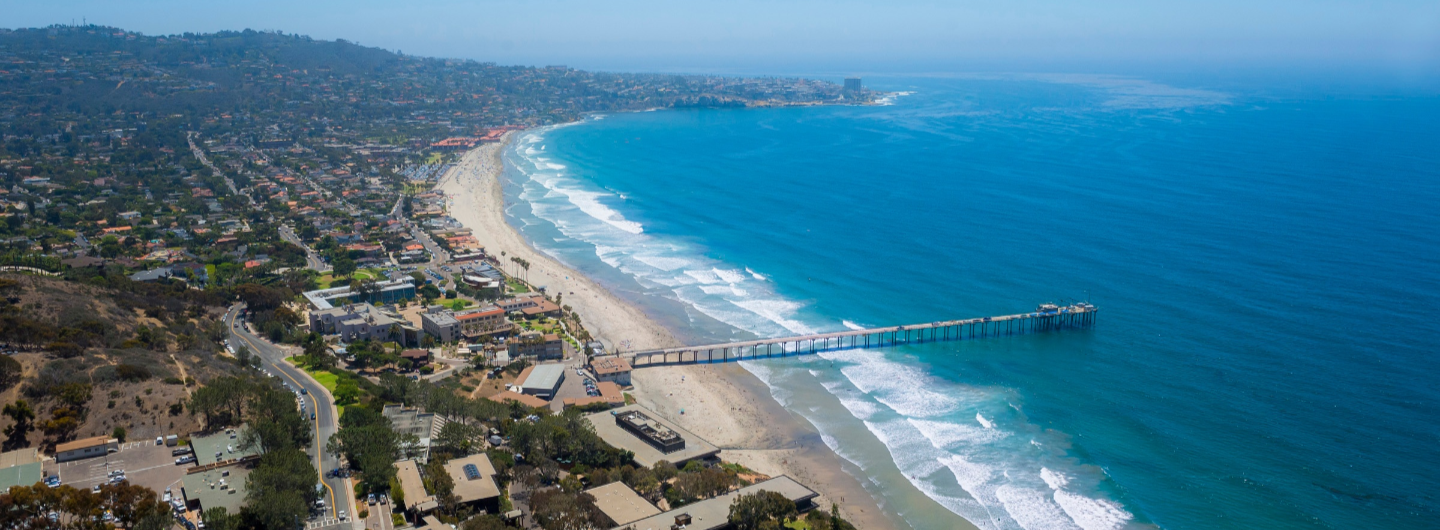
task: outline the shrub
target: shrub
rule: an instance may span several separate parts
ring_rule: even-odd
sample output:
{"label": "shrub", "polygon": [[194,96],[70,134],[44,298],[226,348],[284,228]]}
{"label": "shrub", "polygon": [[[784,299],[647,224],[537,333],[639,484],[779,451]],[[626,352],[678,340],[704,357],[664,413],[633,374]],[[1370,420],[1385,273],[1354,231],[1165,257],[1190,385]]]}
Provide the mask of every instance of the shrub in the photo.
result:
{"label": "shrub", "polygon": [[57,357],[64,359],[78,357],[83,354],[84,350],[81,346],[71,342],[51,342],[46,347],[45,349]]}
{"label": "shrub", "polygon": [[127,381],[143,381],[153,376],[150,371],[144,367],[135,365],[125,364],[121,364],[115,367],[116,376]]}
{"label": "shrub", "polygon": [[165,384],[178,385],[183,385],[184,381],[177,377],[171,376],[172,377],[167,377],[163,380]]}

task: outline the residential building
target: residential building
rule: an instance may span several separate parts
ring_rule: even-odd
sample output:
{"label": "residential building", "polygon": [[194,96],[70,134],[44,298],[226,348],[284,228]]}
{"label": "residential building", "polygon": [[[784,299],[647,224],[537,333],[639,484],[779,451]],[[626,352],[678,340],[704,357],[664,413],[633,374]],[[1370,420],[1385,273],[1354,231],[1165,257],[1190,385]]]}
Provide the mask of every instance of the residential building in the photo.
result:
{"label": "residential building", "polygon": [[513,339],[507,344],[508,352],[511,359],[517,359],[523,357],[532,357],[542,361],[547,360],[557,360],[564,357],[563,341],[557,334],[542,334],[534,331],[524,333]]}
{"label": "residential building", "polygon": [[[499,506],[500,491],[494,477],[496,472],[487,455],[477,454],[447,461],[443,467],[453,482],[452,493],[458,504],[471,506],[479,513],[497,513]],[[394,463],[404,500],[404,508],[412,513],[424,515],[438,507],[438,500],[426,492],[420,467],[415,460],[405,460]]]}
{"label": "residential building", "polygon": [[105,436],[91,437],[60,444],[56,446],[55,461],[64,462],[105,455],[110,452],[118,451],[119,441],[116,439]]}
{"label": "residential building", "polygon": [[461,335],[468,340],[475,340],[485,336],[501,334],[509,332],[514,326],[505,318],[506,311],[494,306],[489,306],[462,312],[453,316],[459,323]]}
{"label": "residential building", "polygon": [[624,395],[615,383],[606,381],[602,381],[595,384],[600,394],[599,396],[580,398],[565,398],[562,405],[566,408],[577,406],[583,407],[599,403],[603,403],[611,407],[620,406],[624,404]]}

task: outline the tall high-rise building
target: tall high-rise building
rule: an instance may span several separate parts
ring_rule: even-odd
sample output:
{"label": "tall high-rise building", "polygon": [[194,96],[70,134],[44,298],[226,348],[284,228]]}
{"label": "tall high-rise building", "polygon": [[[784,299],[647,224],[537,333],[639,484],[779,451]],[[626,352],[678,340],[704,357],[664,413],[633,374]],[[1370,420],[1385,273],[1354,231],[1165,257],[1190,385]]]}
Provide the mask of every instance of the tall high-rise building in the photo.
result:
{"label": "tall high-rise building", "polygon": [[862,88],[862,83],[861,78],[856,77],[844,78],[844,90],[848,92],[859,92]]}

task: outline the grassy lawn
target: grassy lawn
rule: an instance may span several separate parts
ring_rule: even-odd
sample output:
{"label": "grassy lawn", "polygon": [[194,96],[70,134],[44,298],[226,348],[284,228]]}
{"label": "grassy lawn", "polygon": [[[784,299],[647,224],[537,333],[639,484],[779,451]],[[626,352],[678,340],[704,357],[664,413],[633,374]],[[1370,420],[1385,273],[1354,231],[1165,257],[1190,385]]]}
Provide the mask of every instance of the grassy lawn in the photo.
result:
{"label": "grassy lawn", "polygon": [[[339,381],[339,375],[326,371],[318,371],[305,367],[300,367],[294,358],[286,358],[285,361],[300,368],[323,386],[333,396]],[[339,415],[343,415],[345,406],[341,405],[336,406]]]}
{"label": "grassy lawn", "polygon": [[384,280],[385,278],[382,272],[377,269],[360,269],[348,277],[341,277],[337,278],[331,274],[323,274],[317,279],[317,283],[320,289],[326,289],[333,286],[337,287],[349,284],[350,280],[355,279],[363,280],[367,279]]}

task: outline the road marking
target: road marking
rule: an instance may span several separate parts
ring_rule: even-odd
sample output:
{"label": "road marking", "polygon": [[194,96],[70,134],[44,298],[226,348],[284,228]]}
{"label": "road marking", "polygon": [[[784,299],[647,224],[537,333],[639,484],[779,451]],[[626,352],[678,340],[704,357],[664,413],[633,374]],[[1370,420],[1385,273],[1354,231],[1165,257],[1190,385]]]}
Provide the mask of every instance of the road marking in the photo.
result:
{"label": "road marking", "polygon": [[[315,463],[320,482],[326,488],[329,493],[332,512],[338,516],[338,508],[335,504],[335,496],[334,491],[326,481],[322,464],[322,454],[324,450],[320,437],[320,432],[317,413],[316,420],[313,421],[315,428],[315,440],[316,448]],[[272,367],[294,383],[298,387],[302,386],[296,380],[283,370],[276,364],[272,362]],[[235,335],[258,351],[261,349],[244,336],[232,331],[232,335]],[[318,397],[315,400],[318,409]],[[338,429],[338,418],[336,418],[337,427]],[[232,316],[232,326],[234,321]],[[280,362],[284,362],[283,357]]]}

